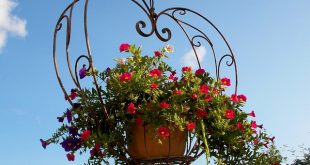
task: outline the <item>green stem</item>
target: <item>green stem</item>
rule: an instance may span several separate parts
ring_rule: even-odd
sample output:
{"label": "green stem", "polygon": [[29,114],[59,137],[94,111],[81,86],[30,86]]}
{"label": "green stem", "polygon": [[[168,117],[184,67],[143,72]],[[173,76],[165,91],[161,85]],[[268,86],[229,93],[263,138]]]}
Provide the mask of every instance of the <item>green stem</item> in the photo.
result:
{"label": "green stem", "polygon": [[202,119],[201,121],[200,119],[200,123],[202,128],[203,141],[205,146],[206,162],[207,160],[206,164],[208,165],[209,160],[210,156],[210,154],[207,140],[206,135],[205,126]]}

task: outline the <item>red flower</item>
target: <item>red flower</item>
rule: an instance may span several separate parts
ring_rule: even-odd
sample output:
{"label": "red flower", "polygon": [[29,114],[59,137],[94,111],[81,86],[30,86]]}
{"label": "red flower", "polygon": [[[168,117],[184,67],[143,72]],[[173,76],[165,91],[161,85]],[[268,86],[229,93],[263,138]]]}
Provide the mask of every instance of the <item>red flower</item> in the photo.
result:
{"label": "red flower", "polygon": [[174,89],[173,94],[180,95],[182,94],[182,91],[180,90],[175,90]]}
{"label": "red flower", "polygon": [[160,105],[161,108],[166,109],[170,108],[170,104],[169,104],[166,102],[161,102]]}
{"label": "red flower", "polygon": [[[70,99],[73,100],[78,96],[76,89],[71,89],[71,92],[69,96]],[[66,98],[66,100],[67,100],[67,99]]]}
{"label": "red flower", "polygon": [[129,114],[135,114],[136,113],[136,109],[135,105],[131,102],[128,106],[127,111]]}
{"label": "red flower", "polygon": [[195,123],[194,122],[190,122],[188,123],[187,124],[187,130],[190,131],[195,129]]}
{"label": "red flower", "polygon": [[165,127],[161,126],[163,127],[161,127],[157,129],[157,133],[159,136],[163,136],[167,137],[170,136],[169,129]]}
{"label": "red flower", "polygon": [[255,117],[255,112],[254,111],[250,111],[252,112],[248,114],[249,116],[254,117]]}
{"label": "red flower", "polygon": [[154,90],[158,88],[158,85],[154,83],[150,85],[150,87],[153,91]]}
{"label": "red flower", "polygon": [[226,112],[226,118],[231,119],[233,119],[235,114],[235,112],[233,110],[229,109],[227,109]]}
{"label": "red flower", "polygon": [[244,131],[244,125],[243,127],[242,123],[238,123],[236,126],[240,131]]}
{"label": "red flower", "polygon": [[161,52],[159,51],[154,51],[154,55],[157,57],[162,57],[163,56]]}
{"label": "red flower", "polygon": [[119,78],[121,79],[119,80],[123,82],[124,81],[130,81],[132,78],[132,76],[130,72],[124,72],[126,73],[122,73]]}
{"label": "red flower", "polygon": [[158,69],[154,69],[150,71],[150,75],[153,77],[161,77],[162,76],[162,72]]}
{"label": "red flower", "polygon": [[187,66],[185,67],[183,67],[182,70],[184,72],[191,72],[192,68]]}
{"label": "red flower", "polygon": [[68,161],[74,161],[75,159],[75,158],[74,154],[69,153],[65,156],[67,156]]}
{"label": "red flower", "polygon": [[257,127],[256,121],[251,121],[251,127],[254,129],[258,128]]}
{"label": "red flower", "polygon": [[137,117],[136,120],[136,125],[138,126],[142,126],[144,121],[143,120],[141,117]]}
{"label": "red flower", "polygon": [[170,74],[169,77],[170,80],[173,80],[174,79],[174,75],[172,74]]}
{"label": "red flower", "polygon": [[96,143],[93,149],[90,150],[90,154],[92,158],[94,155],[98,155],[102,154],[100,150],[100,144],[98,144]]}
{"label": "red flower", "polygon": [[201,89],[199,89],[202,94],[208,94],[209,90],[208,86],[204,84],[199,88]]}
{"label": "red flower", "polygon": [[232,94],[231,97],[232,102],[236,103],[237,101],[238,103],[238,98],[236,94]]}
{"label": "red flower", "polygon": [[124,44],[121,44],[119,48],[120,52],[124,52],[122,51],[128,52],[130,47],[130,45],[126,43],[122,43]]}
{"label": "red flower", "polygon": [[214,99],[210,96],[206,96],[205,99],[208,103],[209,102],[213,100]]}
{"label": "red flower", "polygon": [[254,145],[257,145],[258,143],[258,139],[255,138],[253,141]]}
{"label": "red flower", "polygon": [[197,99],[198,97],[199,96],[195,93],[191,94],[191,96],[192,99]]}
{"label": "red flower", "polygon": [[196,76],[200,76],[204,74],[205,72],[205,70],[200,68],[201,69],[196,70],[195,74]]}
{"label": "red flower", "polygon": [[84,130],[81,135],[81,139],[83,140],[87,140],[91,138],[90,137],[91,131],[89,130]]}
{"label": "red flower", "polygon": [[207,111],[206,111],[202,109],[197,109],[196,114],[197,117],[199,118],[203,118],[207,115]]}
{"label": "red flower", "polygon": [[225,77],[226,78],[222,78],[221,80],[221,84],[225,86],[230,86],[231,84],[230,79]]}
{"label": "red flower", "polygon": [[246,102],[247,100],[247,99],[245,95],[238,95],[237,97],[239,102]]}

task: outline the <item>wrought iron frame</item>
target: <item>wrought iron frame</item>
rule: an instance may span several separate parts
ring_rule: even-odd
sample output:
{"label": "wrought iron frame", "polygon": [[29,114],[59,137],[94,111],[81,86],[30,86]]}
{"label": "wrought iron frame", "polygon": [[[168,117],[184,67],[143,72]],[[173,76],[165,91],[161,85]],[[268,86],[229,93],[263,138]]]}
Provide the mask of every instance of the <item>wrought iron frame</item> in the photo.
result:
{"label": "wrought iron frame", "polygon": [[[158,30],[157,22],[160,17],[165,16],[172,19],[181,29],[183,31],[195,54],[199,68],[201,68],[201,64],[199,60],[196,48],[202,45],[199,39],[204,40],[208,43],[212,50],[215,65],[216,77],[219,81],[220,77],[221,65],[226,58],[228,58],[225,65],[234,67],[235,77],[235,93],[237,93],[238,81],[238,75],[236,61],[232,50],[227,40],[218,28],[208,19],[196,11],[187,8],[179,7],[173,7],[165,9],[157,13],[155,11],[154,0],[130,0],[134,3],[145,13],[149,20],[152,29],[148,32],[143,31],[147,26],[146,22],[141,20],[136,23],[136,29],[139,34],[144,37],[148,37],[155,34],[158,39],[164,42],[169,41],[172,37],[172,30],[166,27]],[[78,90],[82,90],[82,88],[78,76],[78,65],[82,58],[88,60],[88,70],[94,69],[93,59],[90,44],[88,32],[88,8],[89,0],[85,0],[84,9],[84,28],[85,42],[87,50],[86,54],[81,55],[75,60],[74,71],[71,66],[70,53],[69,51],[71,35],[73,11],[75,6],[80,0],[73,0],[61,14],[56,24],[54,32],[53,49],[53,60],[57,78],[61,88],[66,98],[70,97],[69,96],[61,78],[58,67],[57,58],[57,37],[58,33],[63,27],[63,22],[66,22],[66,58],[69,72],[72,79]],[[128,164],[189,164],[201,156],[204,152],[202,148],[202,142],[198,139],[195,141],[194,137],[189,134],[186,150],[183,157],[174,158],[168,157],[163,159],[151,160],[133,160],[124,145],[125,150],[124,157],[120,158],[121,159]],[[218,59],[216,55],[214,46],[207,34],[195,26],[178,18],[177,15],[185,16],[188,12],[201,18],[215,29],[228,48],[229,52]],[[100,92],[100,88],[95,73],[92,73],[93,81],[99,97],[106,120],[110,120],[108,112],[105,106]],[[186,28],[189,28],[198,34],[191,36]],[[69,99],[66,100],[73,106],[73,102]]]}

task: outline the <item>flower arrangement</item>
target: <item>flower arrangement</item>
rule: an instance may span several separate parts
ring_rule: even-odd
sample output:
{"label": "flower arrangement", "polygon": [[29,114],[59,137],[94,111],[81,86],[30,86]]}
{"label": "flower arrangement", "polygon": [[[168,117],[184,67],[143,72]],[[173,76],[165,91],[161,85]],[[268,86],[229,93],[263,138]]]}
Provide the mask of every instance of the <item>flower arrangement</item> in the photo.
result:
{"label": "flower arrangement", "polygon": [[113,158],[118,162],[122,162],[121,157],[124,157],[124,144],[129,144],[128,131],[133,125],[140,126],[151,125],[154,133],[154,139],[160,143],[177,130],[190,134],[204,142],[202,146],[206,154],[207,162],[213,157],[218,164],[233,164],[237,162],[245,164],[271,164],[279,161],[276,156],[268,156],[266,149],[273,143],[274,139],[267,136],[262,125],[256,124],[254,111],[248,112],[241,110],[247,100],[246,95],[226,94],[226,88],[231,87],[230,78],[213,79],[208,72],[202,68],[194,71],[190,66],[184,66],[179,74],[164,61],[173,50],[172,46],[168,45],[160,50],[155,51],[153,56],[141,56],[141,48],[134,45],[124,44],[119,47],[120,52],[132,54],[128,57],[115,59],[117,65],[113,68],[108,68],[104,71],[90,70],[84,65],[79,72],[80,80],[94,73],[103,83],[106,87],[100,87],[102,98],[109,115],[109,119],[105,118],[99,96],[95,89],[72,90],[68,98],[74,102],[73,107],[65,111],[62,116],[58,117],[61,126],[49,140],[40,140],[44,148],[51,143],[59,143],[67,153],[68,161],[74,161],[76,152],[90,152],[89,162],[96,164],[102,162],[108,163],[108,158]]}

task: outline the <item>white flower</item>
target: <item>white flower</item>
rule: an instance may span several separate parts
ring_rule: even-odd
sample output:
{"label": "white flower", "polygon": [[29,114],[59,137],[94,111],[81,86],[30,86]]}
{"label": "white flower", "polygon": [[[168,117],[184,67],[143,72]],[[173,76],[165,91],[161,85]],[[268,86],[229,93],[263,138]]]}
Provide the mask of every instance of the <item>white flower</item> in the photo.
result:
{"label": "white flower", "polygon": [[125,64],[126,60],[126,59],[127,58],[114,58],[116,59],[112,59],[116,62],[118,62],[116,63],[122,65]]}
{"label": "white flower", "polygon": [[172,53],[174,50],[174,46],[172,45],[168,45],[164,47],[164,51],[168,53]]}

